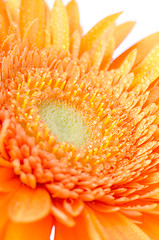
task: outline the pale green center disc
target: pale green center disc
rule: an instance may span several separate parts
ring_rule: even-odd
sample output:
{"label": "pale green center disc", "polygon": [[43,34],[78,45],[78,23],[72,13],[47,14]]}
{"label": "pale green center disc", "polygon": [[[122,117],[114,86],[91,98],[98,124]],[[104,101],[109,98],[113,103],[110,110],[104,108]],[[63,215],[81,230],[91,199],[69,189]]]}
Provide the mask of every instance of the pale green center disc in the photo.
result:
{"label": "pale green center disc", "polygon": [[42,119],[48,126],[52,134],[56,135],[59,142],[64,141],[69,143],[73,143],[75,146],[80,147],[87,144],[88,141],[90,137],[89,127],[88,126],[85,119],[81,116],[79,112],[76,111],[76,109],[65,104],[63,104],[59,102],[48,102],[50,103],[45,103],[39,106],[39,114],[41,115]]}

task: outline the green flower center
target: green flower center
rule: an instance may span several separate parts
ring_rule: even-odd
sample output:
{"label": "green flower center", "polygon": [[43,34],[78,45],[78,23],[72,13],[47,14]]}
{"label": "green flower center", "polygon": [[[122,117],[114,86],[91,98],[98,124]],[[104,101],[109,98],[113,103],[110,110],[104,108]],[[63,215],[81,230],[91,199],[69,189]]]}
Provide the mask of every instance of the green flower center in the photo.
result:
{"label": "green flower center", "polygon": [[52,134],[56,135],[59,142],[64,141],[71,143],[78,147],[80,147],[87,144],[87,143],[90,138],[90,133],[89,128],[86,121],[76,109],[70,106],[61,103],[56,101],[57,102],[52,102],[41,104],[39,108],[39,114],[41,115],[42,119],[48,126]]}

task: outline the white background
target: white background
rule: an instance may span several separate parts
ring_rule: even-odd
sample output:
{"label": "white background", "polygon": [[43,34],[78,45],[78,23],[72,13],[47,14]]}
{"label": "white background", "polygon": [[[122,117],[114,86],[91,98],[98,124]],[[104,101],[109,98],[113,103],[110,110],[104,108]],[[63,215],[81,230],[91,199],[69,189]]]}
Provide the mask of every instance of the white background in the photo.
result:
{"label": "white background", "polygon": [[[144,37],[154,32],[159,31],[159,0],[76,0],[79,6],[81,24],[85,33],[99,21],[103,18],[111,14],[123,11],[123,13],[117,21],[118,24],[127,21],[136,21],[136,24],[133,30],[121,46],[117,51],[116,55],[123,51]],[[55,0],[47,0],[47,1],[51,8]],[[65,6],[70,0],[63,0]]]}

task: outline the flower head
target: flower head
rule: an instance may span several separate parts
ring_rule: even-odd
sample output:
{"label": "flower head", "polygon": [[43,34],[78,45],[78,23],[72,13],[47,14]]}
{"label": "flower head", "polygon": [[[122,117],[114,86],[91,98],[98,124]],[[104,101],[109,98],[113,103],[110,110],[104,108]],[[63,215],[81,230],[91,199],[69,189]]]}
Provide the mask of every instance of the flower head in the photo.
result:
{"label": "flower head", "polygon": [[131,22],[116,26],[115,21],[120,14],[115,14],[105,18],[83,36],[80,24],[77,3],[73,0],[65,7],[61,0],[56,0],[53,9],[49,10],[44,0],[27,0],[15,1],[10,0],[6,2],[0,0],[0,30],[1,34],[0,41],[1,76],[0,83],[1,90],[0,94],[0,210],[1,214],[0,225],[0,237],[5,240],[14,239],[18,240],[36,239],[40,240],[49,239],[52,227],[55,227],[55,240],[72,239],[111,239],[142,239],[146,240],[159,238],[157,225],[159,220],[158,215],[159,187],[158,116],[159,38],[159,33],[153,34],[130,48],[115,60],[112,59],[113,52],[135,24]]}

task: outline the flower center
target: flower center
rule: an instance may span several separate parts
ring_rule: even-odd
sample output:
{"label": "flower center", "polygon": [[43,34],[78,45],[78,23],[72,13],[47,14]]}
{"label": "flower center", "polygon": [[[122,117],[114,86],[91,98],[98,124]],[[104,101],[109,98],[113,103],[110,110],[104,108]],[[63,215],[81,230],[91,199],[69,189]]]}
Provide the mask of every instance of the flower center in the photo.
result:
{"label": "flower center", "polygon": [[41,104],[39,108],[39,114],[41,115],[42,119],[48,126],[52,134],[56,135],[59,142],[64,141],[74,144],[78,147],[80,147],[87,144],[88,140],[90,139],[90,135],[89,128],[86,121],[76,109],[63,103],[61,103],[57,101],[53,102],[50,102]]}

